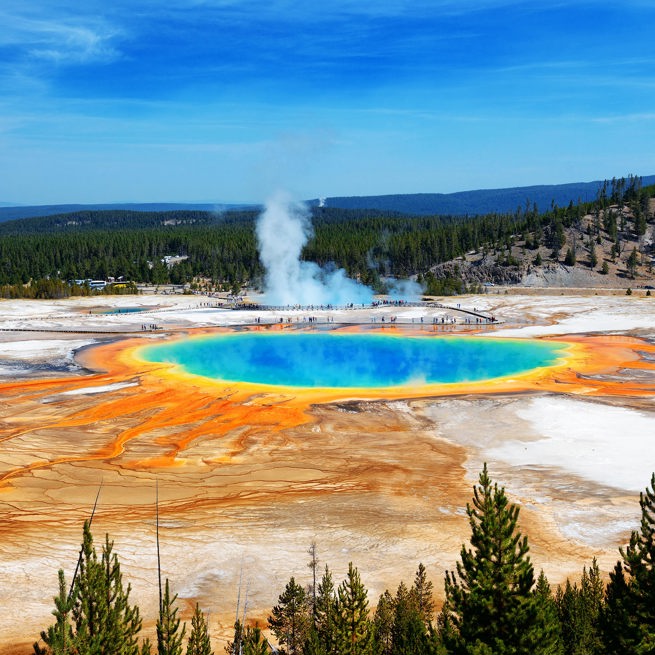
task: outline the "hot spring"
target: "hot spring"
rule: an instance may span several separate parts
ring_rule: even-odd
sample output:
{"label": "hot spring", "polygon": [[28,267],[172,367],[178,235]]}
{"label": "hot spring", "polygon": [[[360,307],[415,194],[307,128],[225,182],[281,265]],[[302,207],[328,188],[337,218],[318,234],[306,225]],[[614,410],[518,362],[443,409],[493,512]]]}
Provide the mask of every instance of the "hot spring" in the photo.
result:
{"label": "hot spring", "polygon": [[184,372],[220,381],[291,387],[316,388],[378,388],[471,382],[522,374],[537,368],[555,365],[564,355],[565,344],[530,340],[464,337],[392,336],[382,334],[304,333],[266,333],[253,332],[224,334],[193,338],[142,348],[139,355],[148,361],[176,364]]}

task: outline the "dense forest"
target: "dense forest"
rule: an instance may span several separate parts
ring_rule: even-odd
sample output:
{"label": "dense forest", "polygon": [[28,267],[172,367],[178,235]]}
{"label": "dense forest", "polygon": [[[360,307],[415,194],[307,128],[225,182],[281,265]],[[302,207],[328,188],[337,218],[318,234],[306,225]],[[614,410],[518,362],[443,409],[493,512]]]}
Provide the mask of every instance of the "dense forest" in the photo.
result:
{"label": "dense forest", "polygon": [[[222,213],[195,211],[141,212],[112,210],[108,211],[85,211],[0,223],[0,297],[47,297],[48,287],[43,280],[61,281],[53,292],[59,296],[83,291],[65,288],[74,280],[113,278],[138,283],[195,285],[209,290],[231,290],[246,285],[257,287],[264,273],[258,255],[254,226],[258,214],[253,211],[230,211]],[[493,252],[499,265],[516,264],[511,248],[519,240],[528,251],[547,246],[551,259],[575,265],[576,244],[566,244],[565,230],[579,223],[584,215],[594,215],[594,223],[586,235],[589,243],[601,233],[621,251],[621,240],[642,236],[653,218],[648,199],[655,196],[655,186],[642,187],[640,178],[632,177],[605,182],[594,201],[561,208],[554,203],[545,211],[528,201],[511,213],[467,217],[445,216],[407,216],[391,212],[321,207],[311,208],[313,235],[303,251],[303,258],[323,265],[332,263],[377,291],[384,291],[384,277],[406,278],[417,275],[429,295],[463,292],[466,284],[456,275],[434,275],[433,267],[475,251]],[[620,205],[628,207],[629,220],[612,208]],[[179,256],[174,266],[164,261],[167,256]]]}
{"label": "dense forest", "polygon": [[[258,625],[245,625],[237,618],[233,637],[224,650],[230,655],[262,655],[272,652],[293,655],[643,655],[655,652],[655,473],[649,487],[640,495],[641,521],[605,583],[595,560],[582,570],[580,579],[552,589],[542,571],[538,576],[530,559],[528,538],[518,531],[519,508],[510,503],[503,487],[492,481],[485,465],[466,511],[471,531],[470,546],[463,545],[458,562],[445,576],[445,601],[436,613],[433,584],[420,563],[411,586],[401,582],[395,592],[384,591],[373,610],[359,572],[351,562],[345,579],[336,586],[329,566],[318,572],[316,543],[309,548],[310,583],[304,586],[291,577],[269,614],[266,626],[278,643],[275,652]],[[197,604],[189,628],[182,621],[168,578],[160,591],[155,647],[148,639],[140,640],[142,620],[138,607],[130,602],[130,586],[123,583],[118,557],[107,535],[98,556],[89,521],[85,522],[80,557],[69,589],[63,571],[59,571],[59,594],[55,596],[54,623],[41,633],[41,641],[34,644],[35,655],[104,654],[146,655],[156,648],[158,654],[212,655],[208,617]]]}
{"label": "dense forest", "polygon": [[[471,190],[445,194],[425,193],[375,196],[329,197],[322,199],[324,206],[352,209],[372,209],[377,208],[402,212],[406,214],[419,215],[449,214],[474,216],[496,212],[511,212],[519,205],[524,205],[527,198],[540,206],[547,207],[553,202],[565,207],[571,202],[588,202],[596,198],[598,190],[602,187],[603,182],[589,182],[552,185],[538,185],[523,187]],[[655,184],[655,176],[642,177],[644,184]],[[317,206],[321,201],[316,200],[310,203]]]}
{"label": "dense forest", "polygon": [[[488,189],[481,189],[443,193],[390,194],[370,196],[329,197],[309,199],[304,202],[311,207],[325,206],[330,208],[357,209],[398,212],[407,215],[447,215],[474,216],[496,212],[503,213],[512,212],[519,205],[524,205],[526,198],[544,208],[554,202],[560,206],[566,206],[571,202],[587,202],[594,199],[604,182],[594,181]],[[98,204],[76,204],[25,206],[0,206],[0,223],[5,221],[92,210],[123,210],[135,212],[195,211],[218,212],[233,210],[261,210],[262,206],[258,204],[191,203],[102,203]],[[644,185],[655,184],[655,175],[641,177]]]}

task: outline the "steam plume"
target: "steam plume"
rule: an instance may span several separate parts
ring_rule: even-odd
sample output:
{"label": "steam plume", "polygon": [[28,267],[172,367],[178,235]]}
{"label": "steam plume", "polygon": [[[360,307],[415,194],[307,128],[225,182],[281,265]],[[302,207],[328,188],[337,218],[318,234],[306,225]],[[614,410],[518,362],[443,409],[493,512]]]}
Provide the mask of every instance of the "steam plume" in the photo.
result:
{"label": "steam plume", "polygon": [[425,289],[415,281],[408,279],[393,279],[388,282],[388,295],[391,300],[402,300],[408,302],[419,302]]}
{"label": "steam plume", "polygon": [[343,269],[320,267],[313,262],[300,261],[301,250],[313,233],[307,208],[303,204],[295,202],[287,194],[279,192],[267,202],[265,210],[258,219],[256,229],[260,258],[265,268],[265,303],[272,305],[343,305],[351,303],[366,304],[371,302],[374,293],[371,289],[347,277]]}

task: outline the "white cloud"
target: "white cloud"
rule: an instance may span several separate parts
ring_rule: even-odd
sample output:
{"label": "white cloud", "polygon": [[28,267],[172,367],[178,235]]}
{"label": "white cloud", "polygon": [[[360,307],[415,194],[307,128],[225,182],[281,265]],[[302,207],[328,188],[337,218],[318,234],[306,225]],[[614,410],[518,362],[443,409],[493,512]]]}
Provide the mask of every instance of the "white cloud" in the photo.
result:
{"label": "white cloud", "polygon": [[50,24],[43,27],[39,34],[43,37],[40,43],[29,51],[30,55],[39,58],[48,59],[57,62],[82,62],[114,59],[120,55],[110,42],[116,35],[112,32],[104,32],[87,26],[76,26],[60,24]]}
{"label": "white cloud", "polygon": [[114,44],[122,33],[120,29],[93,15],[46,15],[34,18],[24,14],[11,14],[4,12],[0,16],[4,28],[0,32],[0,46],[17,46],[32,59],[43,59],[60,63],[81,63],[113,60],[121,54]]}
{"label": "white cloud", "polygon": [[608,116],[597,116],[587,120],[597,123],[606,124],[630,122],[650,122],[655,121],[655,112],[643,112],[639,113],[633,113],[619,114]]}

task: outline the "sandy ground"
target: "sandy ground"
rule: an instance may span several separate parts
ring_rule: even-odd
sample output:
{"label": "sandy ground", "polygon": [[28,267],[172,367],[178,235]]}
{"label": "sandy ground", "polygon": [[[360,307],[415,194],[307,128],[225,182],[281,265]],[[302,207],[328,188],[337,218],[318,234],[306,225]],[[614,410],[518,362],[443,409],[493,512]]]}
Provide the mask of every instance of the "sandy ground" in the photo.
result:
{"label": "sandy ground", "polygon": [[[154,519],[155,480],[159,485],[163,574],[170,578],[187,620],[197,599],[209,615],[217,653],[233,621],[240,576],[249,619],[263,621],[291,575],[308,584],[307,549],[316,540],[321,567],[328,563],[339,581],[352,560],[359,568],[373,604],[385,588],[395,589],[401,578],[410,583],[419,561],[424,563],[440,595],[444,570],[453,567],[469,532],[464,509],[483,462],[521,507],[521,526],[530,538],[532,560],[555,584],[578,574],[594,555],[608,572],[639,517],[638,495],[655,467],[655,374],[649,344],[655,342],[655,306],[649,297],[491,295],[443,299],[450,308],[388,307],[340,310],[232,311],[206,305],[216,301],[200,296],[146,296],[44,301],[1,301],[0,306],[0,589],[0,653],[25,652],[50,621],[59,567],[70,577],[75,566],[83,520],[89,515],[100,484],[102,488],[94,529],[99,542],[109,532],[150,632],[158,603]],[[617,366],[620,357],[592,375],[573,371],[580,383],[486,390],[448,395],[406,394],[410,397],[297,399],[286,394],[254,393],[224,386],[188,384],[156,370],[143,370],[122,358],[123,339],[152,340],[192,329],[272,323],[305,327],[310,315],[320,324],[388,325],[392,315],[400,327],[447,332],[476,330],[493,336],[604,338],[603,354],[615,342],[624,350],[625,337],[635,337],[633,362]],[[501,323],[494,327],[467,322],[463,308],[495,316]],[[145,310],[137,313],[100,313],[127,307]]]}

